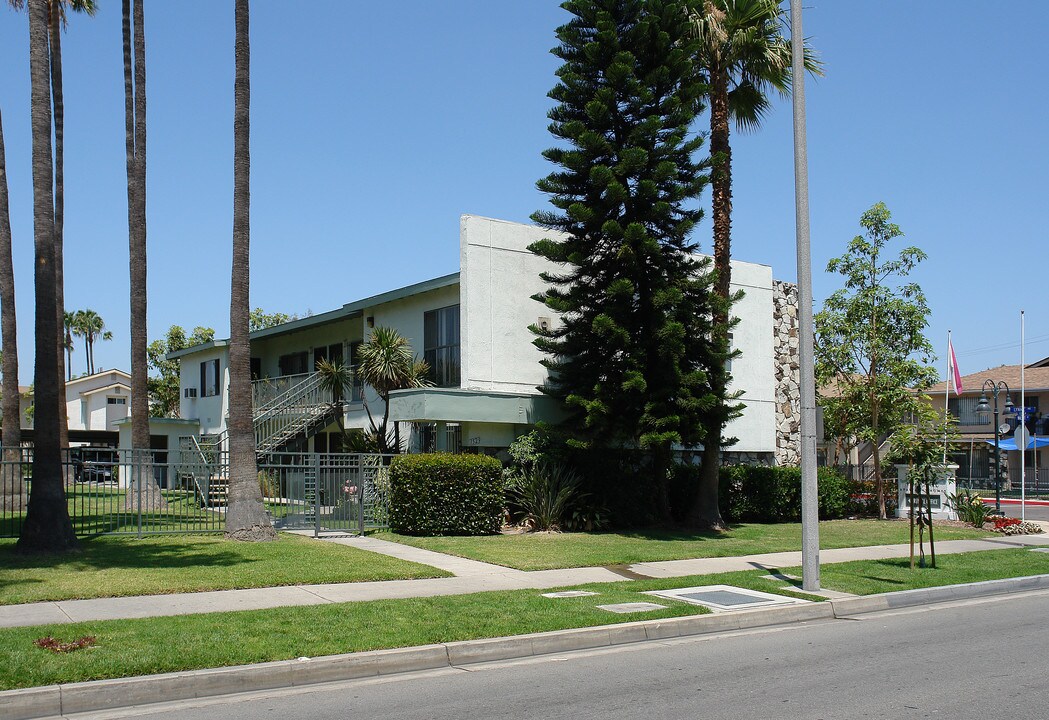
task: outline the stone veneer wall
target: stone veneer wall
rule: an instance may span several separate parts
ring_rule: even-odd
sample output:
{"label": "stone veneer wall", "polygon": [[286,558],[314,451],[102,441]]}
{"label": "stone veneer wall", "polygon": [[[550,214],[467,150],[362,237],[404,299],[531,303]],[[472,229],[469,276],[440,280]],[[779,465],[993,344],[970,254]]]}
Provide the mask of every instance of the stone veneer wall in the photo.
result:
{"label": "stone veneer wall", "polygon": [[775,460],[777,465],[800,465],[800,378],[798,296],[797,286],[791,283],[773,280],[774,357],[776,384],[776,443]]}

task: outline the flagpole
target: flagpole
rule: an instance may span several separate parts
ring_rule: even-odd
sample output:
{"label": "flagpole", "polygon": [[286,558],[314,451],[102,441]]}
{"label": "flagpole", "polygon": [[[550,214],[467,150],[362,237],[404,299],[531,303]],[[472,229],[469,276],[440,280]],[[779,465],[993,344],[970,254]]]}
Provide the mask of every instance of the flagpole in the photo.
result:
{"label": "flagpole", "polygon": [[1020,310],[1020,325],[1021,341],[1020,345],[1021,359],[1020,369],[1021,375],[1021,393],[1020,430],[1019,437],[1023,441],[1020,453],[1021,497],[1021,521],[1025,521],[1025,455],[1027,443],[1026,422],[1025,379],[1025,335],[1024,310]]}

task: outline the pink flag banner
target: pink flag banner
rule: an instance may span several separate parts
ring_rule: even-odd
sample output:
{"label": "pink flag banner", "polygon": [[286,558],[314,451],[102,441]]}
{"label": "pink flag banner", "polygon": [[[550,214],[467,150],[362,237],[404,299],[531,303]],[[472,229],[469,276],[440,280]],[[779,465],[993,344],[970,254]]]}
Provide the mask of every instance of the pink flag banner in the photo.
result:
{"label": "pink flag banner", "polygon": [[962,378],[958,367],[952,341],[949,341],[949,358],[951,369],[950,376],[950,381],[952,384],[952,388],[955,395],[961,395],[963,390]]}

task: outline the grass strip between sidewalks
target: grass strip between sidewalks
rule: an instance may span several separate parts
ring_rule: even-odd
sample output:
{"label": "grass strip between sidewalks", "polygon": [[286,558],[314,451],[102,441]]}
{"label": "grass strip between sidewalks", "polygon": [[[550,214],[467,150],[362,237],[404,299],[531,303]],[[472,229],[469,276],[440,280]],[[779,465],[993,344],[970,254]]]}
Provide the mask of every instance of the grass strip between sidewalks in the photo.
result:
{"label": "grass strip between sidewalks", "polygon": [[[4,689],[234,665],[295,658],[502,636],[705,613],[702,607],[636,594],[642,591],[712,584],[726,584],[801,597],[781,580],[767,579],[767,571],[756,570],[705,576],[584,585],[572,589],[594,590],[599,595],[579,598],[547,599],[536,590],[479,593],[468,595],[381,601],[117,621],[106,621],[0,630],[0,689]],[[905,559],[862,561],[823,566],[824,587],[868,593],[1049,573],[1049,554],[1019,549],[941,556],[938,569],[908,570]],[[49,635],[65,642],[87,635],[97,638],[97,646],[59,655],[36,647],[34,640]],[[661,611],[618,615],[597,609],[597,605],[643,600],[668,606]],[[784,572],[800,574],[799,570],[785,567]]]}
{"label": "grass strip between sidewalks", "polygon": [[[652,531],[593,533],[535,533],[472,537],[413,537],[381,532],[375,537],[426,549],[523,570],[536,570],[600,566],[696,558],[725,557],[798,550],[801,546],[801,523],[760,524],[745,523],[732,526],[730,530],[720,533],[698,533],[690,531]],[[909,538],[909,523],[898,520],[833,520],[819,523],[820,542],[823,549],[906,543]],[[994,537],[992,533],[967,527],[937,526],[935,532],[937,541]]]}
{"label": "grass strip between sidewalks", "polygon": [[450,574],[441,570],[341,545],[283,533],[271,543],[240,543],[224,541],[221,535],[191,535],[132,537],[102,536],[81,540],[81,552],[72,555],[24,557],[14,553],[15,540],[0,540],[0,605],[56,600],[173,593],[289,585],[445,577]]}

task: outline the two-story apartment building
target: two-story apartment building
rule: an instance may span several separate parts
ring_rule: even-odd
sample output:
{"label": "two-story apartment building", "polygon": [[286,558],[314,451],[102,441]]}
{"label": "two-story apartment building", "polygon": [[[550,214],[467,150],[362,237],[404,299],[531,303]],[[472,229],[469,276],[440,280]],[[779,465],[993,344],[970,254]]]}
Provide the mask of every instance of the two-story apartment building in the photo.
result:
{"label": "two-story apartment building", "polygon": [[[560,408],[537,389],[547,381],[541,353],[532,343],[530,324],[556,326],[559,317],[531,297],[543,289],[540,273],[557,269],[527,250],[529,244],[551,233],[537,227],[464,214],[460,223],[460,271],[348,303],[338,309],[251,333],[251,358],[259,451],[282,449],[325,451],[338,449],[340,437],[336,418],[319,411],[313,419],[303,416],[301,399],[317,395],[315,365],[321,358],[352,364],[357,349],[374,326],[394,327],[433,368],[435,387],[396,391],[390,399],[390,419],[402,423],[410,448],[497,453],[539,420],[556,421]],[[733,345],[743,353],[731,363],[735,387],[743,390],[744,414],[730,425],[726,434],[740,439],[730,450],[734,455],[758,462],[791,461],[797,454],[797,367],[796,296],[791,285],[774,281],[769,266],[733,260],[733,289],[744,289],[745,297],[733,307],[740,321],[733,331]],[[181,362],[181,416],[195,422],[194,434],[221,436],[225,432],[228,412],[228,341],[219,340],[170,354]],[[364,403],[377,415],[383,410],[371,389],[357,386],[343,405],[345,427],[364,428],[369,425]],[[273,421],[281,406],[296,405],[300,418],[290,430]]]}

